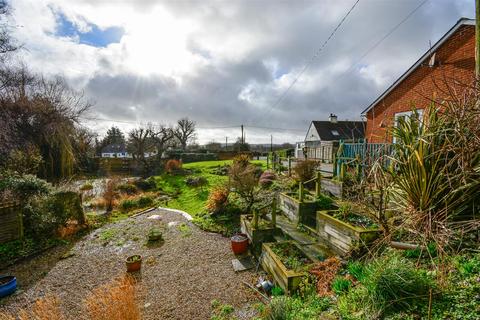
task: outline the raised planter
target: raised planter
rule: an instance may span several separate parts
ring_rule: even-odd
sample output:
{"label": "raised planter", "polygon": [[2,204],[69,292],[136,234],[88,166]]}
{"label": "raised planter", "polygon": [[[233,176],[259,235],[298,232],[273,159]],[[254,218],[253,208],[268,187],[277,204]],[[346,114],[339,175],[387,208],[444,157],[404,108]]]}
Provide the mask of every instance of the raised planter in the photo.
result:
{"label": "raised planter", "polygon": [[303,201],[301,202],[295,197],[296,193],[280,193],[278,198],[279,208],[282,212],[288,219],[296,224],[303,224],[310,227],[315,228],[315,224],[317,204],[312,196],[308,197]]}
{"label": "raised planter", "polygon": [[267,242],[271,242],[275,241],[275,236],[283,234],[279,227],[274,226],[269,222],[263,221],[258,228],[254,228],[252,224],[253,215],[242,215],[240,221],[241,228],[241,232],[247,236],[250,241],[252,245],[252,249],[254,254],[261,254],[262,243]]}
{"label": "raised planter", "polygon": [[317,233],[320,239],[336,254],[343,256],[356,249],[366,246],[374,240],[379,237],[382,231],[380,228],[371,228],[367,229],[362,227],[355,226],[336,218],[331,215],[334,211],[317,211]]}
{"label": "raised planter", "polygon": [[277,254],[272,250],[272,246],[284,243],[289,243],[297,247],[301,252],[301,249],[295,242],[291,241],[281,241],[283,242],[271,243],[264,243],[262,246],[263,254],[260,262],[264,270],[271,274],[275,280],[278,285],[288,294],[293,293],[298,287],[302,280],[306,276],[306,272],[302,271],[297,271],[288,269]]}
{"label": "raised planter", "polygon": [[342,199],[343,195],[343,184],[342,182],[331,179],[326,178],[322,178],[321,181],[321,187],[322,191],[326,193],[336,197],[340,199]]}
{"label": "raised planter", "polygon": [[0,298],[4,297],[11,294],[16,291],[17,285],[16,277],[12,276],[0,276]]}

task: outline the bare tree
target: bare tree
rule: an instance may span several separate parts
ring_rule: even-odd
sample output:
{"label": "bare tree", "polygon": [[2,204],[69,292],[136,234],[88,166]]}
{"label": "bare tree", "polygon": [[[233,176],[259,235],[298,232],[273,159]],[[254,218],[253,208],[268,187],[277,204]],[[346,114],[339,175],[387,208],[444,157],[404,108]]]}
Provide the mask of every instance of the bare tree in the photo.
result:
{"label": "bare tree", "polygon": [[142,166],[142,170],[145,175],[149,169],[149,164],[144,154],[154,151],[155,146],[153,132],[153,125],[147,124],[146,126],[142,126],[138,128],[134,129],[129,132],[128,141],[128,150],[133,156]]}
{"label": "bare tree", "polygon": [[19,47],[11,36],[10,29],[9,31],[8,21],[6,21],[6,17],[10,14],[11,9],[7,0],[0,0],[0,61],[4,62],[8,55],[7,54],[11,52],[16,51]]}
{"label": "bare tree", "polygon": [[174,136],[173,129],[169,127],[167,127],[163,125],[158,125],[154,127],[153,126],[152,134],[154,143],[157,150],[157,155],[158,159],[161,159],[163,153],[167,147],[168,143],[172,140]]}
{"label": "bare tree", "polygon": [[186,148],[188,141],[195,137],[196,124],[194,121],[190,120],[187,118],[183,118],[179,120],[178,120],[176,128],[174,130],[174,136],[177,138],[180,143],[183,150],[186,150]]}

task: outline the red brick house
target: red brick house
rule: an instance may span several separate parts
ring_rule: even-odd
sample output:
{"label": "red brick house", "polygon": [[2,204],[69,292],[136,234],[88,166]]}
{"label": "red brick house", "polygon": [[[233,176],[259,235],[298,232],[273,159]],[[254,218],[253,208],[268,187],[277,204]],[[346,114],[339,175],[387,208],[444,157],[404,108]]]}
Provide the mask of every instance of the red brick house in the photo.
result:
{"label": "red brick house", "polygon": [[366,109],[362,112],[362,116],[366,116],[367,122],[365,136],[368,142],[374,143],[385,142],[393,142],[388,132],[389,127],[394,126],[399,117],[409,117],[412,113],[412,108],[415,107],[419,115],[423,116],[423,109],[430,103],[432,98],[441,99],[444,92],[446,79],[450,86],[458,87],[462,84],[471,84],[475,75],[475,20],[462,18],[429,50],[411,67]]}

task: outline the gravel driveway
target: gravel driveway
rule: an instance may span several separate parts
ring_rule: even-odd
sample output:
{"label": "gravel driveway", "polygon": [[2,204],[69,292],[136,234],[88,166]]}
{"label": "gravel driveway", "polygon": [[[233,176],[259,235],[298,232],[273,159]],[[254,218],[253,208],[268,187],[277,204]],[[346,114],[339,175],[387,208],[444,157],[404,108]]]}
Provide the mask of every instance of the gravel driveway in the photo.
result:
{"label": "gravel driveway", "polygon": [[[258,301],[250,289],[243,286],[242,281],[253,282],[256,276],[253,272],[234,273],[231,262],[234,256],[231,252],[229,240],[219,235],[202,231],[188,221],[178,213],[161,210],[156,210],[145,214],[107,225],[93,232],[77,243],[69,252],[70,257],[58,260],[42,279],[15,295],[0,301],[0,312],[26,306],[46,294],[51,294],[60,298],[63,307],[69,315],[77,319],[83,319],[82,302],[89,291],[125,273],[125,260],[129,255],[141,254],[144,260],[141,273],[136,276],[141,297],[141,305],[145,319],[210,319],[211,311],[211,301],[215,299],[225,304],[230,304],[241,310],[252,310],[249,306]],[[147,233],[153,227],[162,228],[165,241],[162,245],[151,247],[146,245]],[[26,268],[22,266],[15,266],[6,271],[15,274],[16,268]],[[248,319],[250,312],[242,312],[239,318]],[[159,215],[161,220],[150,219],[154,215]],[[28,262],[31,268],[35,268],[35,263]]]}

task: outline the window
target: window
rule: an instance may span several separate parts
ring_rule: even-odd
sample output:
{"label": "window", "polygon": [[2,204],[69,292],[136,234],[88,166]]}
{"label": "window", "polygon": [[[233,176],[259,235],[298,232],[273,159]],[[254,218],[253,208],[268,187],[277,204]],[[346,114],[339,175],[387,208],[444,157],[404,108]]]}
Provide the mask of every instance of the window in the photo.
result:
{"label": "window", "polygon": [[339,132],[336,130],[331,130],[332,135],[337,136],[339,136]]}

